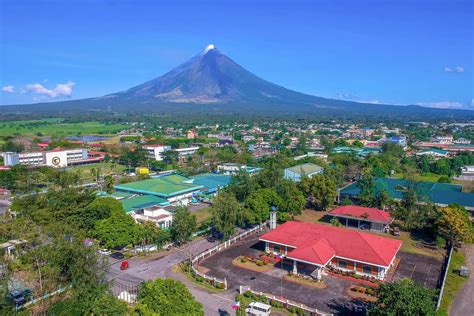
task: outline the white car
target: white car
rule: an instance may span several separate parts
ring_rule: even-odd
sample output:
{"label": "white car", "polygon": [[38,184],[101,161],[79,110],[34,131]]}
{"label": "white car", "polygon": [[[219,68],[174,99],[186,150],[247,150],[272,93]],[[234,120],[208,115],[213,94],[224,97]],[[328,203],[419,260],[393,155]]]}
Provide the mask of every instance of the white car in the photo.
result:
{"label": "white car", "polygon": [[98,252],[99,254],[108,256],[111,255],[112,252],[110,250],[106,249],[102,249],[98,250]]}

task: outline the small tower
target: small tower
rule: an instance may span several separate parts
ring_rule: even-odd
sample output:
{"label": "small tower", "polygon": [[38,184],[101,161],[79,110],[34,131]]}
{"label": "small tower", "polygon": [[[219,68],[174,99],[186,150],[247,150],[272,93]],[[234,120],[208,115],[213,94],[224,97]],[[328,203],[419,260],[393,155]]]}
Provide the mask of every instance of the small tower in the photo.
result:
{"label": "small tower", "polygon": [[276,215],[277,212],[275,211],[277,210],[276,206],[272,206],[270,211],[270,215],[269,226],[270,230],[271,230],[275,229],[277,224]]}

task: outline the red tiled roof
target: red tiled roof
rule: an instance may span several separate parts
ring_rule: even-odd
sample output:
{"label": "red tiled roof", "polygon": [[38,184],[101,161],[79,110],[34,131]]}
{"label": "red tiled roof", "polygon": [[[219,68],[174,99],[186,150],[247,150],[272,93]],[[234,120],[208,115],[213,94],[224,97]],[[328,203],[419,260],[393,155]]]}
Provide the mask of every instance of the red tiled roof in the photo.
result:
{"label": "red tiled roof", "polygon": [[344,215],[357,218],[366,219],[370,221],[373,221],[385,223],[389,224],[392,220],[391,214],[385,211],[373,208],[364,207],[358,206],[348,205],[346,206],[341,206],[329,212],[329,215]]}
{"label": "red tiled roof", "polygon": [[367,263],[386,267],[389,266],[403,243],[399,240],[379,236],[354,230],[313,223],[293,222],[288,222],[261,236],[259,240],[263,240],[290,246],[297,248],[287,253],[288,257],[314,263],[321,265],[325,265],[333,256],[341,257]]}

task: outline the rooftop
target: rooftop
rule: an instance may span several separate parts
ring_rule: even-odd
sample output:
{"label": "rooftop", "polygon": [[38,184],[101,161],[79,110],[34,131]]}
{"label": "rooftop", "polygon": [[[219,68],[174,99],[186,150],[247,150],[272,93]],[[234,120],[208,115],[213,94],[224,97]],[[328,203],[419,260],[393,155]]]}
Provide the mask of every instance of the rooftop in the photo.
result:
{"label": "rooftop", "polygon": [[327,264],[330,259],[335,256],[368,263],[385,267],[389,266],[403,243],[399,240],[383,237],[350,229],[336,227],[313,223],[297,222],[290,221],[265,234],[260,237],[261,240],[268,241],[290,246],[297,248],[287,253],[289,258],[311,262],[321,265]]}
{"label": "rooftop", "polygon": [[113,186],[116,190],[143,194],[154,195],[162,197],[169,197],[185,193],[196,191],[204,187],[202,185],[192,184],[190,179],[177,174],[171,174],[154,178]]}
{"label": "rooftop", "polygon": [[392,218],[388,212],[374,208],[364,207],[360,206],[349,205],[345,206],[341,206],[336,208],[329,212],[329,215],[338,215],[359,218],[375,222],[379,222],[389,224],[392,220]]}
{"label": "rooftop", "polygon": [[127,213],[133,211],[157,205],[164,206],[169,205],[168,201],[162,198],[156,196],[148,195],[140,195],[142,196],[137,196],[125,199],[120,200],[124,209]]}
{"label": "rooftop", "polygon": [[312,163],[306,163],[298,165],[285,169],[294,172],[301,175],[303,174],[308,175],[319,172],[320,172],[324,169],[320,166]]}

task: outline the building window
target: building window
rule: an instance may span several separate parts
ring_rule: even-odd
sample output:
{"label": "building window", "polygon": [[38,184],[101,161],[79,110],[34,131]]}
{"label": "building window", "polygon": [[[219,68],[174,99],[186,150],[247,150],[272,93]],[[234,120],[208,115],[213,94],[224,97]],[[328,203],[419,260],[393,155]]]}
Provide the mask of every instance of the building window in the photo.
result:
{"label": "building window", "polygon": [[372,268],[371,266],[363,265],[363,273],[367,274],[371,274],[372,272]]}
{"label": "building window", "polygon": [[342,260],[338,260],[338,265],[340,268],[347,269],[347,261]]}

